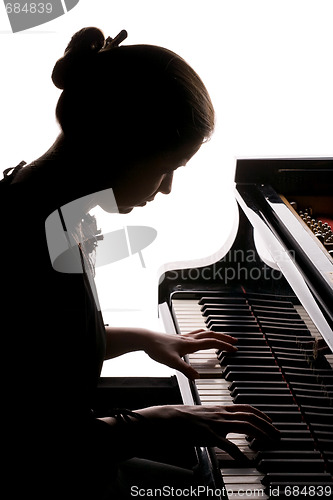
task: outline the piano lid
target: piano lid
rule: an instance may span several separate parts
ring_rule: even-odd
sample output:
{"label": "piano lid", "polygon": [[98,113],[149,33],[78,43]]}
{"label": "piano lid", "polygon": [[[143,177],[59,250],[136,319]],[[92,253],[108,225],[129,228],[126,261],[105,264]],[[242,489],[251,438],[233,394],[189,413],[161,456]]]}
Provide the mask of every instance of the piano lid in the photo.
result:
{"label": "piano lid", "polygon": [[282,272],[331,348],[333,348],[333,259],[328,250],[329,246],[325,247],[299,216],[289,201],[298,200],[304,205],[308,202],[314,205],[313,218],[317,207],[321,213],[324,209],[331,220],[333,217],[333,159],[312,159],[242,159],[237,161],[235,180],[236,184],[236,199],[255,229],[265,242]]}
{"label": "piano lid", "polygon": [[269,184],[273,186],[276,191],[285,195],[298,193],[300,195],[305,195],[316,194],[322,196],[326,195],[333,196],[333,158],[261,158],[253,159],[237,159],[235,177],[236,184]]}

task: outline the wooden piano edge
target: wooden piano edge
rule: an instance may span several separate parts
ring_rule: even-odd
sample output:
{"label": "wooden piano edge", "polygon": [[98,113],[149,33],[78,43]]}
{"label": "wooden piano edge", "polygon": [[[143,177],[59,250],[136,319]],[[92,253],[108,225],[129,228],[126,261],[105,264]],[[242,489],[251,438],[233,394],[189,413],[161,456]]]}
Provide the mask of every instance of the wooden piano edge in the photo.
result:
{"label": "wooden piano edge", "polygon": [[[195,450],[197,455],[199,470],[198,469],[199,478],[206,487],[217,492],[225,492],[225,487],[216,456],[213,448],[207,447],[196,447]],[[196,405],[201,404],[199,394],[194,382],[191,381],[185,377],[182,373],[177,371],[176,375],[183,402],[186,405]],[[168,333],[179,333],[176,328],[170,312],[168,304],[166,302],[159,304],[159,314],[163,321],[165,329]],[[225,495],[223,498],[227,498]]]}

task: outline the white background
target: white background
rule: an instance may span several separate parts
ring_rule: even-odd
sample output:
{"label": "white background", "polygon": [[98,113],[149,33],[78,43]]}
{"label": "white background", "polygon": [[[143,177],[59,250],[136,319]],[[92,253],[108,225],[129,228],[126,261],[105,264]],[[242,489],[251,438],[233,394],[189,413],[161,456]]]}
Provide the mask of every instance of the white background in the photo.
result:
{"label": "white background", "polygon": [[23,160],[29,162],[41,155],[53,142],[58,133],[54,110],[60,91],[53,86],[50,77],[54,63],[61,56],[72,34],[85,26],[97,26],[113,38],[124,27],[129,33],[127,44],[144,43],[164,46],[178,53],[190,63],[204,81],[211,95],[217,113],[217,129],[211,141],[202,148],[186,167],[175,173],[173,192],[168,196],[158,195],[154,203],[144,208],[137,208],[128,216],[115,216],[102,227],[104,231],[127,225],[148,225],[157,229],[158,237],[152,245],[142,252],[147,268],[141,268],[139,256],[135,255],[118,263],[98,269],[97,280],[101,303],[106,315],[118,309],[137,309],[148,315],[156,314],[156,304],[158,269],[166,262],[201,258],[216,253],[226,239],[234,223],[233,177],[236,157],[317,156],[332,156],[333,92],[332,51],[333,47],[332,2],[320,0],[120,0],[80,0],[79,4],[67,14],[44,25],[12,35],[4,6],[0,4],[0,38],[1,70],[0,91],[1,129],[0,165],[3,170]]}

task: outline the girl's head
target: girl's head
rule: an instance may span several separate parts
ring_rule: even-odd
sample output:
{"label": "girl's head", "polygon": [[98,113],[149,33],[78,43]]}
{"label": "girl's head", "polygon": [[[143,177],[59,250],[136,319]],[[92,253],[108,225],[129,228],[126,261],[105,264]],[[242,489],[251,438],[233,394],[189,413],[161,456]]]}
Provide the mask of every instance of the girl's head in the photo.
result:
{"label": "girl's head", "polygon": [[96,28],[84,28],[73,36],[63,57],[55,65],[52,76],[53,81],[57,87],[63,90],[57,105],[56,115],[66,138],[89,153],[94,149],[115,155],[131,160],[140,161],[162,154],[168,154],[187,145],[198,146],[211,136],[214,126],[214,110],[206,88],[194,70],[178,55],[164,48],[148,45],[108,46],[101,31]]}

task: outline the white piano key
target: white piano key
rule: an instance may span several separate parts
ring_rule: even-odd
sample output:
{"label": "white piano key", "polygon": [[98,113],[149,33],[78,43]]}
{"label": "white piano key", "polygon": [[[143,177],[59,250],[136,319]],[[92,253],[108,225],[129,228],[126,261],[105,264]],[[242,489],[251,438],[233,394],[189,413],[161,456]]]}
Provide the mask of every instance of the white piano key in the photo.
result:
{"label": "white piano key", "polygon": [[[233,477],[231,476],[238,477],[244,474],[242,473],[246,470],[248,478],[249,477],[258,477],[258,475],[261,479],[263,476],[262,474],[258,472],[256,468],[221,468],[221,470],[227,478],[228,477]],[[235,480],[231,481],[235,483]]]}
{"label": "white piano key", "polygon": [[251,476],[246,469],[242,469],[240,474],[244,474],[244,470],[248,473],[244,476],[240,475],[239,473],[236,477],[236,475],[232,475],[228,476],[227,474],[224,474],[224,481],[226,486],[234,484],[240,485],[241,483],[242,487],[244,484],[251,485],[250,487],[253,487],[253,484],[259,484],[259,483],[264,476],[257,473],[257,472]]}

